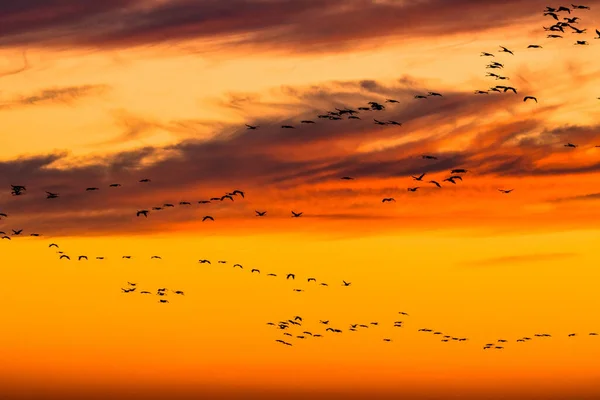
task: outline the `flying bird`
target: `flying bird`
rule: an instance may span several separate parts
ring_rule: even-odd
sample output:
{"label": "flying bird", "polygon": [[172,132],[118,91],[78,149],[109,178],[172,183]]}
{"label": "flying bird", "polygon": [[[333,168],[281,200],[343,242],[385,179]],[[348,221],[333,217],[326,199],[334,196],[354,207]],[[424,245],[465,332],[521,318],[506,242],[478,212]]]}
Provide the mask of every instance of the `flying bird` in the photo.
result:
{"label": "flying bird", "polygon": [[503,46],[500,46],[501,50],[498,52],[504,52],[508,53],[512,55],[514,55],[514,53],[510,50]]}
{"label": "flying bird", "polygon": [[140,215],[144,215],[145,217],[149,217],[148,216],[149,211],[147,210],[139,210],[138,212],[137,210],[136,216],[139,217]]}
{"label": "flying bird", "polygon": [[507,194],[513,191],[514,189],[505,190],[503,189],[497,189],[501,192]]}
{"label": "flying bird", "polygon": [[293,211],[291,211],[292,213],[292,217],[296,217],[296,218],[301,216],[303,213],[304,212],[299,212],[297,213]]}
{"label": "flying bird", "polygon": [[203,223],[205,221],[208,220],[214,221],[214,218],[211,216],[207,216],[209,215],[205,216],[204,216],[202,220]]}
{"label": "flying bird", "polygon": [[256,216],[260,216],[258,217],[264,216],[266,215],[267,211],[256,211],[255,209]]}
{"label": "flying bird", "polygon": [[529,99],[533,100],[537,103],[538,102],[536,97],[532,96],[525,96],[523,100],[525,102]]}
{"label": "flying bird", "polygon": [[422,181],[423,177],[427,174],[426,173],[422,173],[421,175],[417,177],[415,176],[411,176],[414,180],[418,181]]}
{"label": "flying bird", "polygon": [[389,202],[394,201],[395,203],[395,199],[393,198],[383,198],[382,201],[382,203],[387,202]]}
{"label": "flying bird", "polygon": [[260,126],[254,126],[246,124],[244,125],[248,128],[247,129],[253,130],[258,128]]}

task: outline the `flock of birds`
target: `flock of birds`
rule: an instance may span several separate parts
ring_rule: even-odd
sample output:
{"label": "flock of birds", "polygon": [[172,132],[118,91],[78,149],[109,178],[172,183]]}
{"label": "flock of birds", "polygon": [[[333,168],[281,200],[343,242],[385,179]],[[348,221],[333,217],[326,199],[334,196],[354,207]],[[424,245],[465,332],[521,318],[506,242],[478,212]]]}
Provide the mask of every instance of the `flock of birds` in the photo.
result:
{"label": "flock of birds", "polygon": [[[322,332],[302,328],[303,318],[298,316],[276,322],[267,322],[271,326],[282,331],[285,337],[275,341],[288,346],[294,345],[288,338],[302,339],[323,337],[326,333],[340,334],[346,330],[352,332],[380,326],[379,322],[353,323],[347,328],[334,327],[329,320],[318,320],[320,326],[325,328]],[[572,8],[561,6],[556,8],[548,6],[543,14],[558,21],[549,27],[544,27],[544,31],[565,33],[565,29],[570,29],[576,34],[584,34],[587,30],[577,28],[580,18],[570,14],[574,10],[589,10],[588,6],[572,5]],[[372,101],[355,109],[349,108],[340,108],[317,115],[317,119],[334,121],[344,119],[361,120],[360,114],[385,111],[387,104],[400,103],[395,99],[386,99],[384,104]],[[185,296],[184,291],[161,288],[152,291],[146,290],[137,290],[137,283],[127,282],[126,287],[121,288],[122,293],[130,294],[157,295],[159,303],[168,303],[166,296],[170,293],[180,296]],[[424,180],[427,173],[411,176],[412,180],[419,183],[428,183],[438,188],[442,188],[440,181],[456,185],[468,171],[463,168],[455,168],[450,170],[449,176],[440,180]],[[245,198],[245,191],[237,189],[218,196],[196,201],[199,205],[214,202],[233,201],[238,198]],[[439,338],[443,342],[467,342],[468,338],[449,334],[441,331],[427,328],[419,328],[418,332],[428,333]],[[160,205],[136,210],[136,216],[148,217],[151,212],[156,212],[174,207],[176,203],[167,203]],[[497,85],[487,90],[476,90],[474,94],[488,94],[492,92],[512,92],[517,95],[517,89],[511,86]],[[373,118],[373,124],[384,126],[402,126],[401,122],[381,118]],[[503,349],[508,340],[498,338],[495,342],[484,344],[483,349]],[[12,196],[21,196],[27,193],[27,187],[23,185],[11,185],[10,192]],[[6,240],[23,235],[23,229],[11,229],[10,234],[0,231],[1,238]],[[444,97],[441,93],[431,91],[426,94],[415,94],[414,99],[425,100],[434,97]],[[62,251],[56,243],[49,243],[48,248],[56,248],[60,260],[71,260],[70,256]],[[305,277],[306,284],[327,287],[328,283],[319,281],[314,277]],[[504,69],[504,63],[493,61],[486,65],[486,69]],[[499,80],[508,80],[511,78],[496,73],[488,72],[487,76]],[[47,199],[59,199],[61,195],[55,192],[45,191]],[[287,273],[282,275],[289,281],[296,281],[296,273]],[[421,159],[434,161],[439,160],[435,155],[423,154]],[[523,98],[524,102],[530,101],[539,102],[536,96],[528,95]],[[514,55],[513,51],[501,45],[499,52]],[[397,328],[404,328],[404,321],[394,321],[392,327]],[[317,124],[315,120],[301,120],[299,124],[306,125]],[[255,210],[256,217],[265,217],[268,211]],[[122,186],[120,183],[110,183],[107,188],[114,190]],[[261,274],[261,270],[257,268],[245,268],[252,274]],[[192,206],[192,201],[181,201],[177,204],[183,207]],[[526,342],[534,339],[527,336],[516,339],[516,342]],[[553,337],[546,333],[536,333],[533,338]],[[291,217],[297,218],[302,216],[303,212],[291,211]],[[549,33],[547,38],[563,38],[559,33]],[[397,201],[392,197],[385,197],[380,201],[384,203]],[[101,187],[86,187],[85,192],[99,191]],[[514,189],[499,189],[497,190],[505,195],[511,193]],[[88,261],[88,255],[78,255],[77,261]],[[422,186],[411,186],[406,189],[410,192],[415,192]],[[205,215],[201,221],[215,221],[211,215]],[[256,130],[260,126],[246,124],[247,130]],[[281,129],[296,129],[295,125],[281,125]],[[577,40],[575,45],[589,45],[586,40]],[[137,183],[147,184],[152,181],[147,178],[142,178]],[[212,264],[210,260],[200,258],[199,264]],[[235,263],[232,268],[244,270],[243,264]],[[480,56],[495,57],[494,53],[482,52]],[[352,283],[342,280],[339,286],[348,287]],[[8,218],[8,214],[0,211],[0,220]],[[540,49],[541,45],[531,44],[527,48]],[[152,255],[150,260],[161,260],[162,256]],[[274,272],[263,274],[267,277],[278,277]],[[294,292],[304,292],[305,288],[295,287]],[[577,148],[576,144],[568,143],[564,147]],[[354,180],[349,176],[342,176],[340,180]],[[391,342],[392,338],[383,336],[382,341]],[[105,256],[95,256],[95,260],[104,260]],[[132,259],[131,255],[123,255],[122,259]],[[227,264],[226,260],[218,260],[217,264]],[[598,332],[590,332],[588,336],[598,336]],[[39,237],[40,233],[30,233],[30,236]],[[570,333],[567,337],[576,337],[577,333]],[[600,31],[596,30],[598,36],[594,39],[600,39]],[[398,314],[409,317],[405,311]],[[558,18],[566,13],[569,17]],[[301,332],[295,332],[296,329],[305,329]]]}
{"label": "flock of birds", "polygon": [[[329,333],[334,334],[340,334],[346,331],[351,332],[355,332],[369,328],[374,329],[384,325],[377,321],[365,322],[357,322],[349,324],[347,328],[341,329],[330,324],[330,320],[318,320],[321,330],[318,331],[314,329],[306,330],[303,327],[303,318],[300,316],[293,316],[293,317],[275,322],[267,322],[267,324],[278,330],[283,331],[281,339],[275,339],[276,342],[289,346],[294,346],[290,339],[294,339],[320,338]],[[437,330],[429,328],[419,328],[416,332],[429,333],[431,336],[439,338],[441,342],[467,342],[470,338],[453,335]],[[502,350],[509,341],[506,339],[498,339],[493,342],[483,345],[483,350],[494,349]],[[534,338],[549,338],[553,335],[546,333],[537,333],[531,336],[524,336],[515,340],[516,343],[530,341]],[[404,328],[404,321],[398,320],[386,325],[395,328]],[[392,337],[382,337],[382,341],[387,342],[393,342]],[[578,333],[569,333],[566,337],[571,338],[579,335]],[[599,336],[598,332],[590,332],[587,336]],[[397,314],[404,316],[409,316],[407,312],[401,311]]]}

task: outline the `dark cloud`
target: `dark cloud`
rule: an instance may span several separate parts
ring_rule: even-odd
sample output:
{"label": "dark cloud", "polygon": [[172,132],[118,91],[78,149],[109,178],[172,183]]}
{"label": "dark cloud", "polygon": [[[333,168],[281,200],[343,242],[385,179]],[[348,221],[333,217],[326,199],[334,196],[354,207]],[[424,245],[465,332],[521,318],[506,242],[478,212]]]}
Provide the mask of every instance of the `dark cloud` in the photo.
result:
{"label": "dark cloud", "polygon": [[[175,0],[150,3],[137,0],[111,0],[96,2],[69,0],[24,0],[16,2],[4,1],[0,3],[0,45],[9,46],[37,44],[47,46],[122,47],[181,41],[187,39],[222,39],[233,45],[293,51],[338,51],[350,46],[354,48],[364,40],[377,40],[391,36],[416,37],[470,33],[521,23],[543,11],[545,3],[540,0],[524,2],[513,0],[496,1],[462,0],[455,1],[439,0],[404,1],[332,0],[325,2],[318,0]],[[597,0],[587,2],[593,5]]]}
{"label": "dark cloud", "polygon": [[16,98],[9,102],[0,105],[0,109],[6,109],[27,106],[42,105],[50,103],[70,103],[80,98],[99,94],[106,90],[109,87],[105,85],[84,85],[80,86],[75,86],[44,89],[37,93]]}
{"label": "dark cloud", "polygon": [[[287,91],[296,93],[295,112],[278,120],[268,119],[248,121],[262,127],[256,130],[247,130],[243,125],[227,126],[211,139],[190,139],[162,148],[145,147],[137,150],[73,161],[66,152],[0,162],[0,199],[4,211],[11,214],[10,223],[28,222],[37,229],[57,227],[59,215],[61,231],[97,231],[111,228],[125,232],[142,219],[134,217],[136,210],[184,200],[194,202],[192,210],[177,207],[164,212],[151,213],[152,229],[170,229],[169,224],[196,220],[214,211],[220,219],[254,217],[254,209],[268,209],[271,217],[279,215],[289,218],[290,210],[300,207],[319,219],[367,219],[376,214],[360,201],[361,196],[382,196],[386,189],[362,187],[356,191],[328,192],[329,200],[321,196],[301,195],[322,185],[333,185],[342,176],[354,176],[359,185],[368,185],[381,179],[404,178],[423,173],[444,178],[452,168],[466,168],[477,176],[498,175],[513,176],[572,173],[572,169],[557,170],[552,167],[536,167],[538,161],[566,148],[555,146],[556,136],[582,139],[596,128],[566,127],[553,131],[544,131],[541,125],[545,113],[536,114],[536,118],[511,122],[480,120],[461,129],[455,122],[463,116],[490,114],[520,100],[510,95],[477,96],[471,93],[444,92],[444,97],[420,101],[413,98],[415,91],[402,85],[390,86],[368,81],[362,82],[339,82],[329,87]],[[333,121],[314,118],[316,114],[335,107],[357,107],[371,100],[383,102],[386,97],[397,98],[401,103],[388,105],[385,111],[365,111],[360,113],[362,120],[345,120]],[[247,198],[201,205],[196,202],[237,189],[248,190]],[[9,184],[24,184],[29,188],[25,196],[9,196]],[[403,126],[378,126],[373,123],[372,118],[401,121]],[[328,201],[339,201],[334,214],[327,214],[321,206]],[[60,199],[46,200],[44,190],[60,193]],[[460,147],[447,145],[467,136],[471,139]],[[301,125],[298,120],[312,117],[317,123],[313,125]],[[423,160],[421,154],[434,154],[439,160]],[[407,183],[393,195],[406,196]],[[283,123],[296,125],[296,129],[280,129]],[[99,192],[86,192],[85,187],[101,187]],[[526,144],[519,137],[533,137],[540,132],[538,140],[527,139]],[[412,198],[430,193],[428,186]],[[122,183],[122,188],[107,188],[110,183]],[[139,180],[148,177],[153,181],[142,185]],[[177,125],[171,122],[162,126],[168,128]],[[355,197],[350,203],[343,199]]]}
{"label": "dark cloud", "polygon": [[551,261],[575,257],[578,253],[542,253],[538,254],[518,255],[489,258],[462,263],[463,266],[478,267],[496,266],[500,265],[509,266],[513,264],[519,264],[536,262],[547,261]]}

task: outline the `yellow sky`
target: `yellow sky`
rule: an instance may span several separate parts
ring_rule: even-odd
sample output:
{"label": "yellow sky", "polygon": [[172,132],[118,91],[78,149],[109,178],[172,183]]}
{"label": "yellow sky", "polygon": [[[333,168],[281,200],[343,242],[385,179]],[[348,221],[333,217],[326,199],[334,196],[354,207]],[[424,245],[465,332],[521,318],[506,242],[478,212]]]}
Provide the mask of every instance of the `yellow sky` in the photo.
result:
{"label": "yellow sky", "polygon": [[[600,365],[600,327],[593,316],[600,305],[597,294],[598,156],[599,58],[592,35],[597,12],[593,1],[585,19],[590,46],[572,45],[583,37],[567,31],[564,39],[547,39],[540,25],[549,26],[555,20],[533,12],[521,26],[507,23],[489,31],[438,33],[424,10],[420,34],[395,33],[376,46],[362,38],[349,46],[343,33],[311,19],[313,30],[283,31],[278,44],[265,25],[264,37],[240,47],[210,44],[202,37],[152,43],[152,31],[103,37],[100,28],[117,29],[100,18],[96,37],[55,34],[25,47],[8,27],[0,52],[0,212],[6,212],[0,227],[12,240],[0,240],[4,305],[0,380],[11,399],[85,395],[139,398],[203,394],[209,398],[267,398],[278,395],[325,396],[444,398],[451,395],[478,398],[594,398]],[[361,107],[370,99],[382,102],[388,97],[400,100],[381,114],[360,113],[359,125],[317,119],[313,114],[340,107]],[[291,338],[267,322],[275,322],[303,316],[302,326],[288,328],[296,336],[308,331],[324,337]],[[228,14],[214,14],[206,29],[228,29],[244,38]],[[507,82],[484,77],[489,60],[504,62]],[[245,196],[201,206],[196,202],[237,189],[245,190]],[[473,95],[498,84],[516,86],[518,93]],[[469,341],[445,343],[420,328],[428,328]],[[480,19],[500,11],[464,0],[464,11],[480,8]],[[469,169],[455,186],[444,180],[454,167]],[[136,217],[135,212],[171,202],[175,207]],[[373,125],[372,117],[403,122],[400,128]],[[10,196],[10,183],[27,185],[26,196]],[[482,350],[482,346],[506,338],[505,349]],[[157,288],[168,287],[168,304],[158,303]],[[443,98],[413,99],[429,90],[444,93]],[[515,340],[538,333],[553,334],[521,344]],[[11,236],[12,229],[24,228],[23,236],[41,232],[40,238]],[[349,324],[380,323],[352,333]],[[298,127],[295,132],[279,132],[286,120]],[[304,118],[316,119],[315,130],[297,123]],[[438,154],[436,163],[423,162],[421,154]],[[428,173],[424,183],[409,178],[420,171]],[[122,293],[130,281],[138,284],[136,293]],[[46,200],[44,190],[60,193],[60,199]],[[515,51],[515,56],[497,52],[499,44]],[[311,41],[329,50],[306,51]],[[525,95],[537,96],[538,103],[522,102]],[[245,130],[244,123],[261,125],[257,131]],[[493,59],[479,56],[483,50],[497,54]],[[441,190],[428,183],[431,178],[443,183]],[[301,218],[291,218],[290,210],[304,212]],[[380,203],[383,197],[395,197],[396,203]],[[204,215],[213,215],[216,221],[200,222]],[[267,210],[266,217],[256,217],[254,210]],[[326,332],[327,326],[342,329],[342,333]],[[532,43],[542,44],[543,49],[526,49]],[[108,183],[123,183],[109,193]],[[190,210],[177,203],[191,200]],[[72,260],[58,259],[61,250]],[[98,186],[97,194],[83,189]],[[497,189],[516,189],[508,195]],[[352,174],[353,181],[338,180]]]}

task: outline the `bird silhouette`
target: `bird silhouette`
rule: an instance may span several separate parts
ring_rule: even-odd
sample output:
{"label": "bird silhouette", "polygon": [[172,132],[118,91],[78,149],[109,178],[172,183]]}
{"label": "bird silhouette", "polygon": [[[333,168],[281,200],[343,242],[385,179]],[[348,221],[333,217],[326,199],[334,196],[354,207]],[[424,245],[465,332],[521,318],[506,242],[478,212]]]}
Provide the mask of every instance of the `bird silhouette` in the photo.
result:
{"label": "bird silhouette", "polygon": [[203,222],[207,220],[215,221],[213,220],[215,219],[211,216],[205,216],[202,218],[202,222]]}

